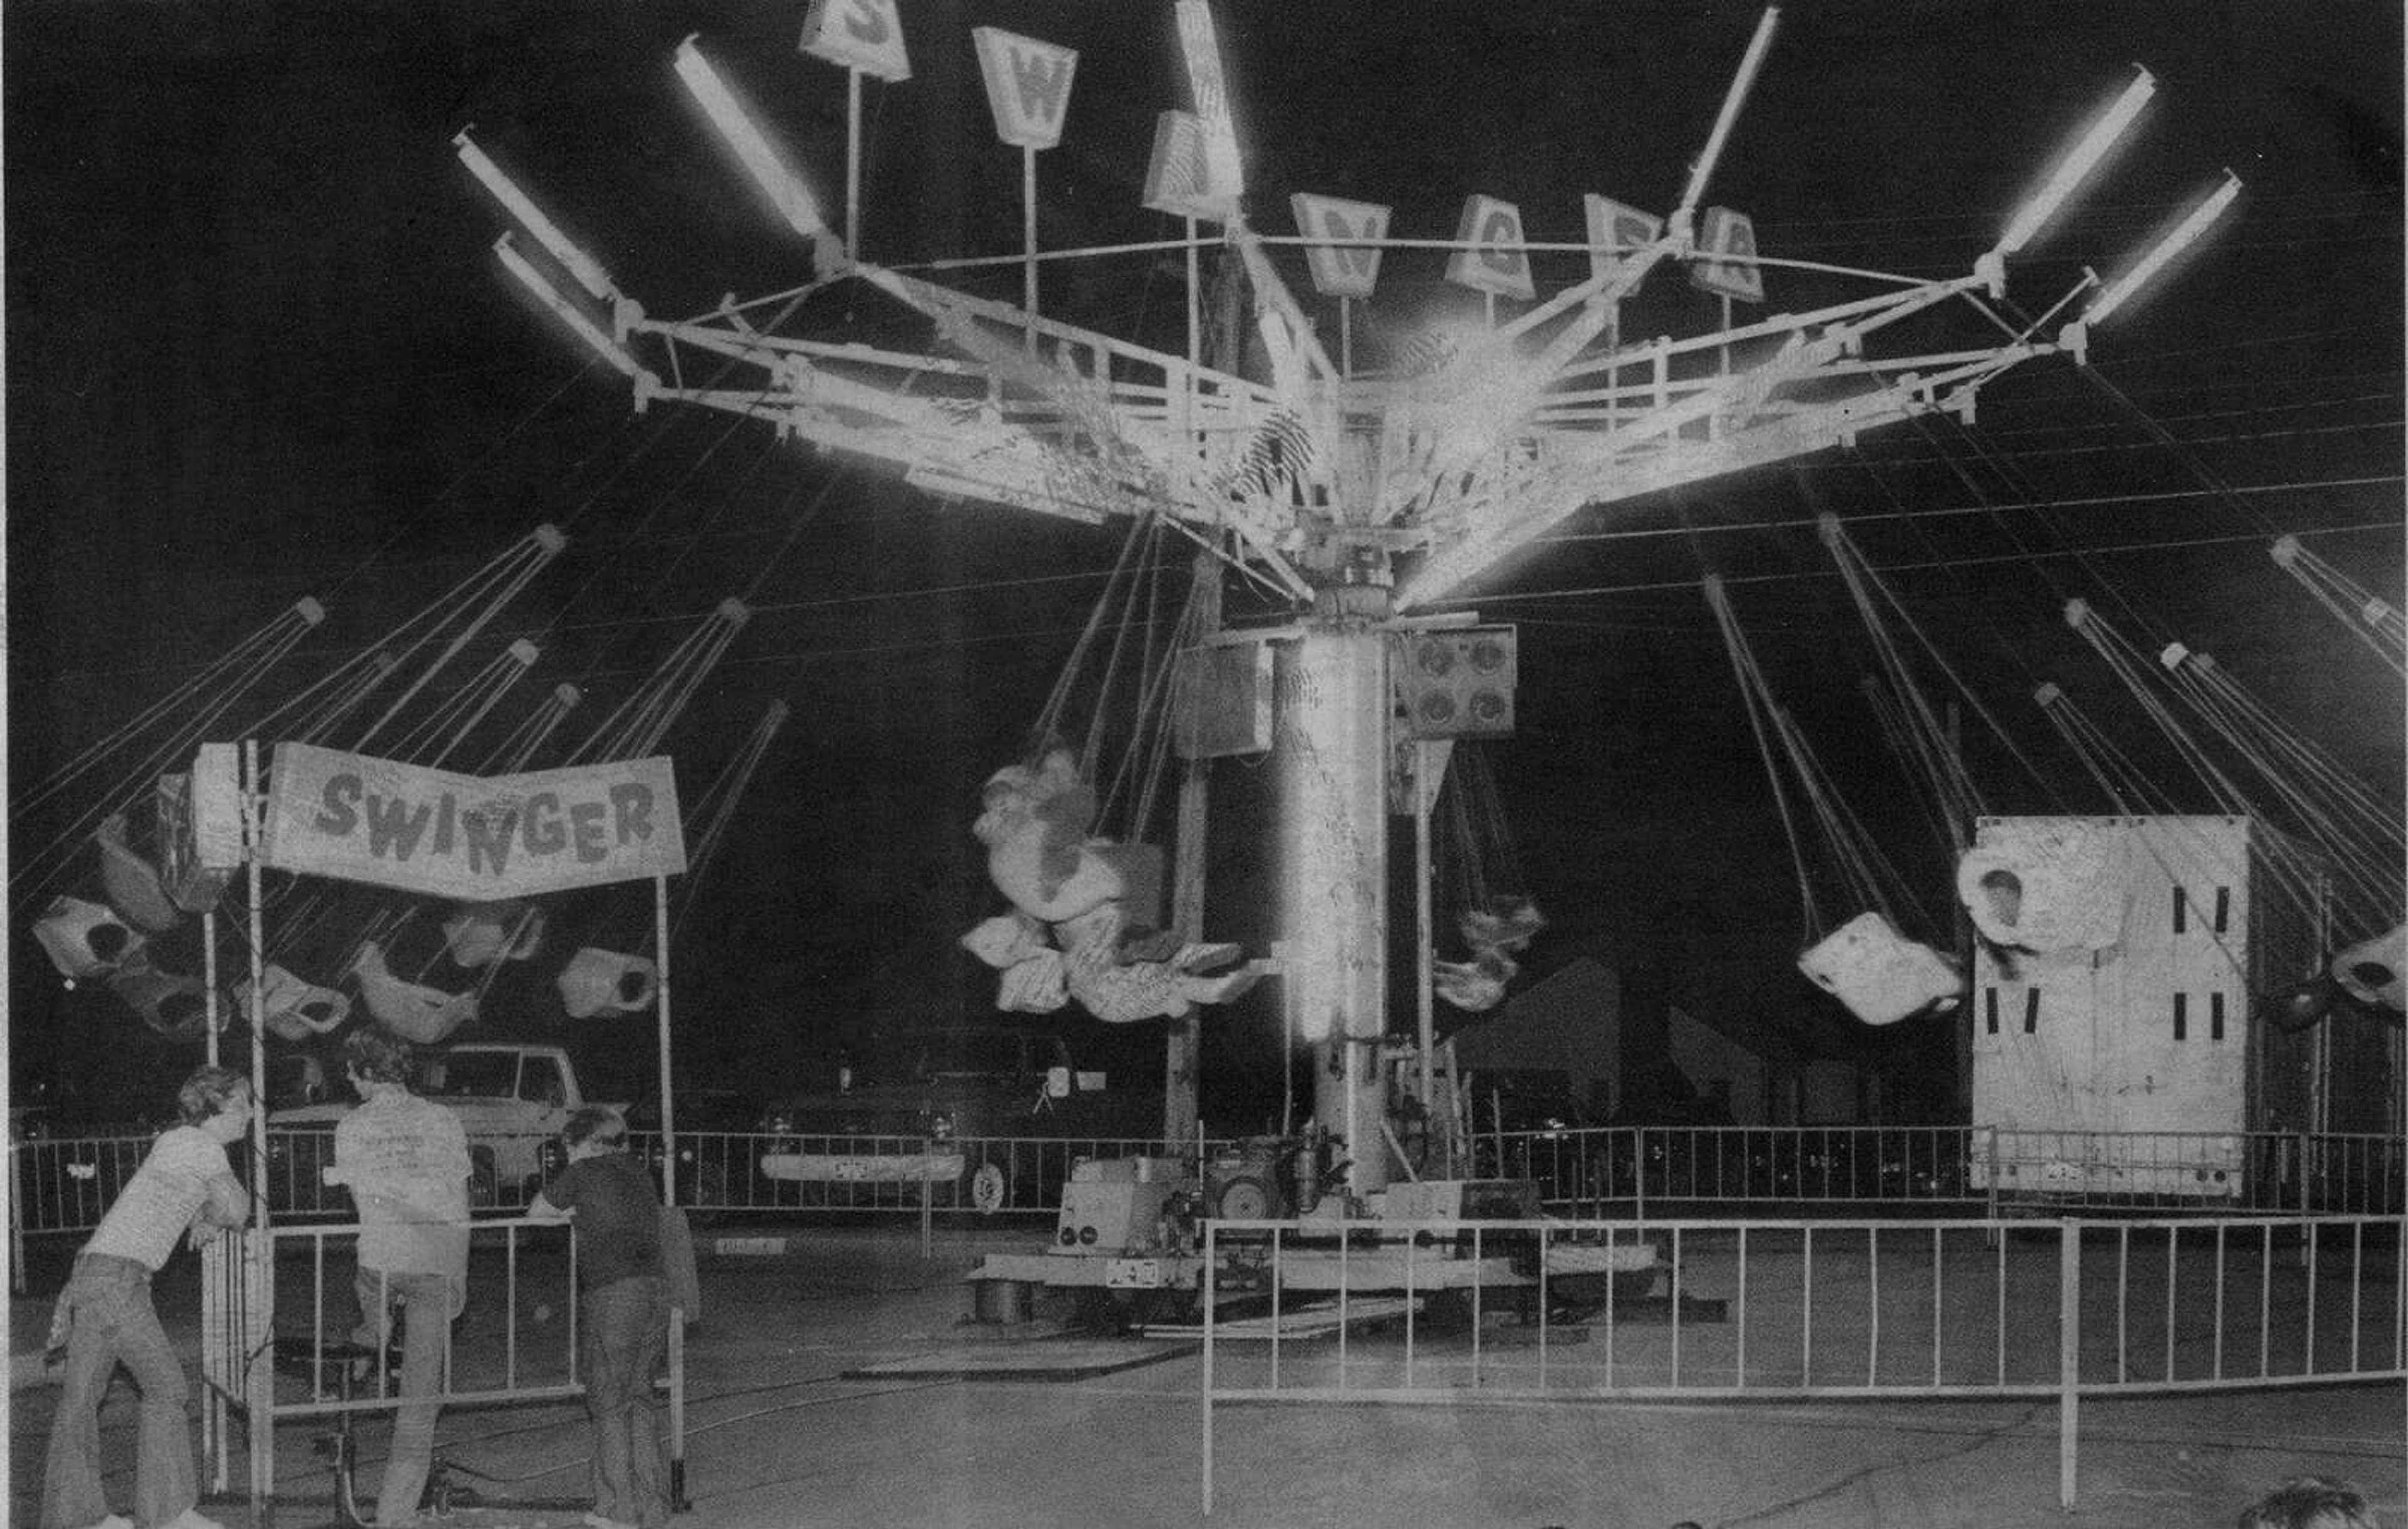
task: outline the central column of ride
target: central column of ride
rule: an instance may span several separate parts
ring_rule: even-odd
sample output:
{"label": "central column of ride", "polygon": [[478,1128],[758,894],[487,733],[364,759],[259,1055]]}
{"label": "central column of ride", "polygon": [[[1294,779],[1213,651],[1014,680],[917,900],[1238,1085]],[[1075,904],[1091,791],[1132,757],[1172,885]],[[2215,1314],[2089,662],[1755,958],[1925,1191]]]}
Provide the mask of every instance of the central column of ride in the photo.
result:
{"label": "central column of ride", "polygon": [[1346,584],[1318,589],[1279,688],[1277,755],[1282,759],[1287,873],[1283,921],[1290,1011],[1300,1037],[1311,1044],[1315,1080],[1314,1120],[1340,1139],[1352,1161],[1346,1187],[1357,1194],[1383,1189],[1390,1177],[1384,1134],[1386,1090],[1380,1044],[1386,1029],[1386,777],[1391,696],[1386,637],[1380,625],[1389,613],[1389,591],[1383,585]]}

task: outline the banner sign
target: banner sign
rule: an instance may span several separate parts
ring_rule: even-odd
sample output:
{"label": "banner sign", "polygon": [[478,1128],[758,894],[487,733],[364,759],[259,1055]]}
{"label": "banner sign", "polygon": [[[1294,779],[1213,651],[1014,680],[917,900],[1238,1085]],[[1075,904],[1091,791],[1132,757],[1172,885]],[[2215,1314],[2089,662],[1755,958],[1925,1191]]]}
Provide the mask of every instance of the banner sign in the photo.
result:
{"label": "banner sign", "polygon": [[329,876],[466,901],[487,902],[683,873],[687,862],[670,759],[661,757],[498,776],[474,776],[288,742],[275,745],[263,864],[300,873]]}
{"label": "banner sign", "polygon": [[971,30],[998,137],[1008,145],[1034,149],[1056,147],[1062,136],[1078,54],[1075,50],[988,26]]}
{"label": "banner sign", "polygon": [[[1317,292],[1326,296],[1369,297],[1373,294],[1383,252],[1377,243],[1387,236],[1391,209],[1385,206],[1299,192],[1291,195],[1290,203],[1300,235],[1340,242],[1307,246],[1308,265]],[[1349,244],[1350,239],[1374,242]]]}

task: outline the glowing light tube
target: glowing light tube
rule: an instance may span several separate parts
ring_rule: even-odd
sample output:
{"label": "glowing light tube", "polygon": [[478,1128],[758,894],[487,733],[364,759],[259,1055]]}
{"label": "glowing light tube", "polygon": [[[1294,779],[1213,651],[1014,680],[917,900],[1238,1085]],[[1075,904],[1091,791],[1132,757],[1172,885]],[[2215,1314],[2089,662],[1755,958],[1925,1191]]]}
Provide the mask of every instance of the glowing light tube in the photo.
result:
{"label": "glowing light tube", "polygon": [[2056,166],[2036,195],[2020,209],[1998,244],[1997,253],[2013,254],[2023,249],[2099,165],[2154,94],[2156,81],[2146,69],[2136,66],[2136,75],[2116,100]]}
{"label": "glowing light tube", "polygon": [[808,238],[817,238],[829,233],[810,191],[788,166],[689,36],[678,46],[674,66],[695,99],[774,205],[779,214],[795,231]]}
{"label": "glowing light tube", "polygon": [[600,265],[572,241],[551,220],[463,131],[452,139],[462,162],[503,206],[596,300],[610,301],[617,296],[614,284]]}
{"label": "glowing light tube", "polygon": [[2102,321],[2187,247],[2196,241],[2236,198],[2243,183],[2228,169],[2224,182],[2209,195],[2168,235],[2122,275],[2114,280],[2086,309],[2082,321],[2086,326]]}
{"label": "glowing light tube", "polygon": [[644,374],[633,357],[595,325],[587,316],[563,296],[516,250],[511,235],[504,233],[494,247],[506,268],[602,357],[632,380]]}

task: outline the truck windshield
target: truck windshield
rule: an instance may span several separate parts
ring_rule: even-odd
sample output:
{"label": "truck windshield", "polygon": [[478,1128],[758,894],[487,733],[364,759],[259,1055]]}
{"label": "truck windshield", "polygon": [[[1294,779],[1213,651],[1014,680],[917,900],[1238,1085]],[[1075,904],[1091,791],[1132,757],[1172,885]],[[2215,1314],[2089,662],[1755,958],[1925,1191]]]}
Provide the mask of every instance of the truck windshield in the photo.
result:
{"label": "truck windshield", "polygon": [[471,1052],[449,1055],[431,1061],[426,1068],[425,1092],[434,1097],[509,1098],[514,1096],[519,1058],[509,1052],[480,1053]]}

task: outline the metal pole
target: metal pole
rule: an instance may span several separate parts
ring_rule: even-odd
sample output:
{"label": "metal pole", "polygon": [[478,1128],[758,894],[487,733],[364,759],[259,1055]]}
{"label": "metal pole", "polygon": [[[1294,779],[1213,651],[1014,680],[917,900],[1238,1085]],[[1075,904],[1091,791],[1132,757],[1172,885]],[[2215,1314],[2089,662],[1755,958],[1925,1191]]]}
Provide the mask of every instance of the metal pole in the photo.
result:
{"label": "metal pole", "polygon": [[657,1042],[663,1162],[663,1204],[675,1205],[675,1162],[671,1041],[671,959],[669,935],[667,880],[666,874],[655,876],[655,912]]}
{"label": "metal pole", "polygon": [[[263,1335],[274,1334],[273,1242],[265,1172],[265,1029],[254,1024],[251,1040],[251,1084],[255,1106],[251,1124],[253,1233],[244,1239],[246,1280],[258,1291],[251,1330]],[[264,1008],[264,927],[261,855],[265,845],[257,740],[243,741],[241,790],[252,1010],[257,1015]],[[274,1376],[269,1344],[254,1340],[245,1360],[244,1398],[250,1416],[250,1488],[254,1522],[270,1522],[274,1472]]]}
{"label": "metal pole", "polygon": [[2080,1223],[2069,1219],[2060,1221],[2059,1288],[2060,1362],[2058,1406],[2059,1440],[2059,1507],[2070,1511],[2075,1506],[2076,1493],[2080,1346]]}
{"label": "metal pole", "polygon": [[859,188],[862,110],[862,71],[857,68],[848,68],[848,107],[845,238],[853,257],[857,261],[864,256],[864,244],[861,234]]}
{"label": "metal pole", "polygon": [[1035,321],[1039,305],[1036,149],[1023,146],[1024,231],[1024,308],[1029,317],[1025,336],[1026,346],[1032,351],[1036,348],[1037,339]]}
{"label": "metal pole", "polygon": [[1434,794],[1429,779],[1435,749],[1426,739],[1414,741],[1411,786],[1414,826],[1415,865],[1416,965],[1413,979],[1417,1013],[1419,1053],[1419,1095],[1424,1116],[1424,1161],[1428,1161],[1428,1148],[1435,1124],[1431,1110],[1434,1095],[1434,1004],[1432,989],[1433,935],[1433,876],[1430,815]]}
{"label": "metal pole", "polygon": [[1210,1219],[1204,1223],[1203,1329],[1200,1397],[1202,1418],[1201,1434],[1201,1511],[1209,1517],[1213,1507],[1214,1437],[1212,1403],[1214,1380],[1217,1246],[1217,1225]]}
{"label": "metal pole", "polygon": [[203,913],[203,978],[205,989],[205,1060],[209,1066],[219,1065],[221,1060],[219,994],[217,974],[215,910],[213,904]]}

